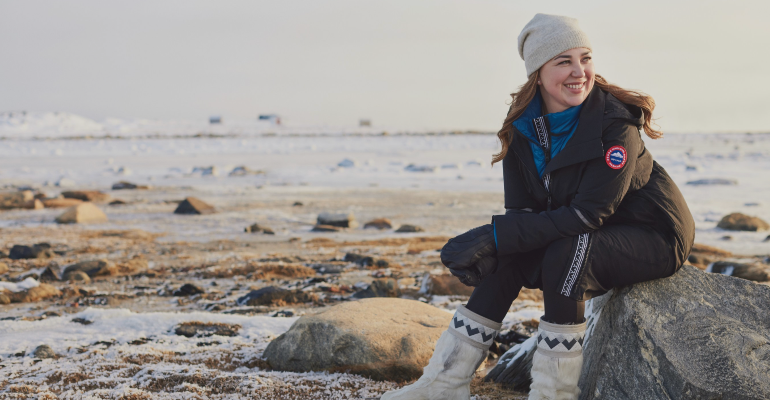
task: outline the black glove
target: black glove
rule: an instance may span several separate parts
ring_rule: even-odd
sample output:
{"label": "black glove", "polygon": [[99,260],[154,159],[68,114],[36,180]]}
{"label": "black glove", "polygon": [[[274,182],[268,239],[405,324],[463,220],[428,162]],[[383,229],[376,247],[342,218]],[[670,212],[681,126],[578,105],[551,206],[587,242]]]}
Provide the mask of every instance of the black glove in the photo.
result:
{"label": "black glove", "polygon": [[477,287],[485,277],[495,272],[498,264],[497,257],[493,256],[481,258],[481,260],[469,268],[465,269],[450,269],[450,272],[460,280],[464,285]]}
{"label": "black glove", "polygon": [[460,270],[467,269],[479,262],[482,258],[496,255],[496,247],[494,235],[494,227],[491,223],[486,225],[480,226],[449,240],[446,245],[442,248],[440,257],[443,264],[448,268],[452,270]]}

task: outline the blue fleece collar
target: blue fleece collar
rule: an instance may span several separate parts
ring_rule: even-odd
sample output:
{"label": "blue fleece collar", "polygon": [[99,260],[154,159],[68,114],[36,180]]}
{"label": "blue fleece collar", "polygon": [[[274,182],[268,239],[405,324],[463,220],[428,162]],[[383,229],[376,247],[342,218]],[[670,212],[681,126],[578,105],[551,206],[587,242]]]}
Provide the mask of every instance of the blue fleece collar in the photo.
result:
{"label": "blue fleece collar", "polygon": [[[534,120],[542,116],[542,99],[539,89],[524,112],[513,124],[529,141],[539,176],[542,178],[546,165],[544,149],[540,146],[534,124]],[[582,108],[582,104],[557,113],[553,113],[545,115],[548,120],[550,128],[549,133],[551,137],[551,147],[550,151],[552,159],[562,150],[574,133],[578,125],[580,112]]]}

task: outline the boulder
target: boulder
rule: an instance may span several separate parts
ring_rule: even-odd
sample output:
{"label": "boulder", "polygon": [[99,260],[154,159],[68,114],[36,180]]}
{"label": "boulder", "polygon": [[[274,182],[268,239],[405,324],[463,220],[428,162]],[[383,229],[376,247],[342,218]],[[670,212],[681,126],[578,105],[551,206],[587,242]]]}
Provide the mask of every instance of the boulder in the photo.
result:
{"label": "boulder", "polygon": [[375,219],[368,222],[364,225],[364,229],[374,228],[380,230],[388,229],[392,229],[392,225],[391,221],[385,218],[377,218],[379,219]]}
{"label": "boulder", "polygon": [[112,190],[116,190],[137,189],[149,189],[150,187],[151,186],[145,185],[140,185],[133,183],[125,181],[121,181],[112,185]]}
{"label": "boulder", "polygon": [[178,206],[173,213],[178,214],[196,214],[200,215],[211,214],[216,212],[215,208],[211,205],[206,203],[201,200],[194,197],[187,197],[184,201],[180,202]]}
{"label": "boulder", "polygon": [[311,232],[339,232],[343,230],[343,228],[337,226],[327,225],[316,225],[312,228]]}
{"label": "boulder", "polygon": [[739,213],[731,213],[721,219],[717,226],[719,228],[727,230],[740,231],[762,231],[770,229],[770,224],[759,218]]}
{"label": "boulder", "polygon": [[42,200],[44,208],[64,208],[76,206],[83,203],[83,201],[78,199],[56,198],[50,199],[44,199]]}
{"label": "boulder", "polygon": [[189,338],[198,336],[199,337],[206,337],[214,335],[232,337],[237,336],[241,326],[237,324],[215,323],[209,322],[207,323],[195,321],[190,322],[183,322],[175,328],[175,334]]}
{"label": "boulder", "polygon": [[40,283],[39,285],[22,291],[10,293],[9,296],[12,303],[24,303],[35,302],[46,299],[51,297],[60,295],[62,293],[52,285],[44,283]]}
{"label": "boulder", "polygon": [[706,270],[706,272],[718,273],[721,274],[758,282],[764,282],[770,280],[767,270],[759,264],[746,264],[728,261],[718,261],[710,264]]}
{"label": "boulder", "polygon": [[343,228],[354,228],[358,226],[354,216],[352,213],[347,214],[341,213],[331,213],[325,212],[318,215],[317,220],[317,225],[325,225],[338,227]]}
{"label": "boulder", "polygon": [[354,294],[353,297],[358,298],[387,297],[401,297],[401,292],[396,280],[392,278],[380,278],[374,280],[367,288]]}
{"label": "boulder", "polygon": [[717,178],[712,178],[708,179],[703,179],[692,181],[688,181],[687,184],[690,185],[700,186],[705,185],[735,185],[739,184],[737,180]]}
{"label": "boulder", "polygon": [[0,209],[5,210],[22,208],[26,208],[26,204],[34,199],[34,194],[28,190],[16,192],[6,193],[0,193]]}
{"label": "boulder", "polygon": [[262,355],[273,368],[278,370],[302,372],[312,371],[351,372],[376,380],[407,381],[418,378],[431,356],[437,339],[446,330],[452,314],[418,301],[392,298],[376,298],[343,303],[325,309],[313,315],[305,315],[298,319],[287,332],[272,341]]}
{"label": "boulder", "polygon": [[188,283],[183,285],[178,289],[173,292],[173,296],[190,296],[198,294],[202,294],[206,292],[198,286]]}
{"label": "boulder", "polygon": [[422,232],[425,230],[424,229],[418,226],[406,224],[403,224],[394,232],[399,233],[411,233]]}
{"label": "boulder", "polygon": [[82,284],[86,285],[91,283],[91,279],[88,274],[82,271],[70,271],[66,276],[66,280],[70,281],[70,282]]}
{"label": "boulder", "polygon": [[51,258],[55,256],[49,243],[39,243],[32,246],[20,245],[14,245],[11,249],[8,257],[15,260],[22,259],[40,259]]}
{"label": "boulder", "polygon": [[34,349],[33,353],[33,357],[38,359],[55,358],[56,356],[55,352],[53,350],[50,346],[46,345],[41,345]]}
{"label": "boulder", "polygon": [[[770,366],[770,287],[723,275],[706,273],[687,264],[671,277],[620,288],[591,301],[587,307],[589,329],[584,344],[584,366],[580,381],[581,399],[750,399],[770,398],[770,380],[766,379]],[[529,372],[525,360],[534,338],[509,350],[488,377],[497,382],[510,384]],[[506,379],[498,378],[517,368],[520,374],[508,374]]]}
{"label": "boulder", "polygon": [[474,287],[467,286],[461,283],[458,278],[450,274],[435,275],[429,274],[424,279],[423,285],[421,289],[424,293],[434,295],[455,295],[470,296],[473,291]]}
{"label": "boulder", "polygon": [[245,228],[244,231],[248,233],[261,233],[265,234],[274,235],[275,234],[273,230],[269,227],[255,223],[250,226]]}
{"label": "boulder", "polygon": [[60,224],[81,223],[101,223],[109,221],[106,214],[95,205],[89,202],[85,202],[81,204],[70,208],[56,218],[56,222]]}
{"label": "boulder", "polygon": [[238,304],[251,306],[268,305],[283,306],[289,304],[298,304],[312,302],[318,299],[317,295],[299,290],[289,290],[280,288],[273,286],[269,286],[256,290],[254,290],[238,299]]}
{"label": "boulder", "polygon": [[40,274],[40,282],[46,282],[59,281],[63,279],[60,272],[60,268],[55,264],[47,266],[45,270]]}
{"label": "boulder", "polygon": [[63,273],[62,272],[63,280],[73,280],[69,275],[77,270],[85,273],[90,277],[115,275],[117,268],[114,262],[104,259],[100,259],[98,260],[82,261],[65,267]]}
{"label": "boulder", "polygon": [[66,191],[61,193],[63,197],[69,199],[77,199],[85,202],[102,203],[107,203],[111,200],[111,196],[107,194],[97,191]]}
{"label": "boulder", "polygon": [[40,210],[45,208],[44,203],[39,199],[36,198],[25,202],[24,209],[36,210]]}

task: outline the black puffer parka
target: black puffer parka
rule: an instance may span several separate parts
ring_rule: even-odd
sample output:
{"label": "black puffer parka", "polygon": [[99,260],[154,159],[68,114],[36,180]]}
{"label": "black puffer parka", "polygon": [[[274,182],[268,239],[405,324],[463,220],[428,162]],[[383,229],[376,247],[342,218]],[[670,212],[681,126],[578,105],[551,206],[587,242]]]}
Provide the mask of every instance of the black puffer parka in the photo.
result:
{"label": "black puffer parka", "polygon": [[683,264],[693,245],[695,229],[693,219],[682,194],[663,168],[653,160],[641,137],[640,131],[643,121],[641,109],[621,102],[595,85],[583,106],[575,133],[566,145],[546,166],[543,179],[539,178],[527,139],[515,127],[507,155],[503,161],[506,214],[494,216],[499,256],[521,253],[544,247],[558,239],[595,231],[610,224],[641,224],[651,226],[668,240],[678,261],[677,268]]}

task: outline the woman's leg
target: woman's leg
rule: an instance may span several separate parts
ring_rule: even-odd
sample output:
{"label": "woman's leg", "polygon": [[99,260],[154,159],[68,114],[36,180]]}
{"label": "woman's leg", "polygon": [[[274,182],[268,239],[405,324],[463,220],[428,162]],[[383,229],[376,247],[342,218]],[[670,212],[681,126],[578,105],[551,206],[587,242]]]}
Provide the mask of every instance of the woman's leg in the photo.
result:
{"label": "woman's leg", "polygon": [[577,385],[582,367],[582,347],[585,331],[583,299],[604,293],[612,288],[669,276],[675,271],[677,266],[674,252],[663,237],[649,227],[628,225],[610,225],[592,233],[559,240],[549,245],[541,267],[545,308],[545,314],[538,329],[538,347],[533,361],[530,399],[577,399],[579,392]]}
{"label": "woman's leg", "polygon": [[488,319],[498,322],[502,322],[512,303],[517,297],[523,285],[517,271],[513,257],[498,257],[498,268],[496,272],[484,278],[479,286],[475,288],[467,303],[466,308]]}

